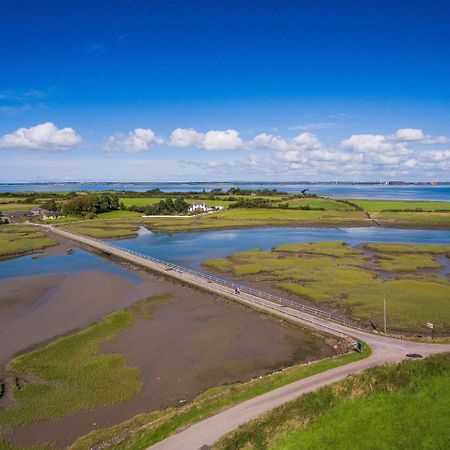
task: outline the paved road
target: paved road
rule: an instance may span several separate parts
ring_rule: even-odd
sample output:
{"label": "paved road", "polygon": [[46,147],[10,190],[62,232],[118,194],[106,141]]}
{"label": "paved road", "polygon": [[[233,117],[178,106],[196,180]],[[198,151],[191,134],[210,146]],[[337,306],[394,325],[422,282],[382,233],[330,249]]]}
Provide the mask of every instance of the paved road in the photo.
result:
{"label": "paved road", "polygon": [[150,447],[153,450],[197,450],[206,445],[212,445],[222,436],[243,424],[301,395],[342,379],[349,375],[389,362],[397,362],[407,358],[406,354],[417,353],[426,356],[431,354],[450,351],[450,345],[418,343],[371,334],[322,318],[246,293],[236,295],[233,289],[228,286],[202,278],[193,274],[179,270],[168,269],[166,264],[150,260],[98,240],[68,232],[51,226],[45,226],[49,230],[65,237],[82,243],[179,280],[242,303],[256,309],[264,311],[288,320],[339,336],[349,336],[363,340],[370,345],[372,352],[370,357],[293,383],[239,404],[200,422]]}
{"label": "paved road", "polygon": [[372,347],[372,353],[370,357],[344,366],[333,369],[293,383],[239,404],[200,422],[150,447],[151,450],[197,450],[206,445],[212,445],[223,435],[235,429],[239,426],[261,415],[282,404],[295,399],[301,395],[342,379],[349,375],[362,371],[368,368],[391,362],[397,362],[403,359],[410,353],[418,353],[425,356],[435,353],[450,351],[450,345],[443,345],[416,343],[377,336],[362,332],[356,332],[350,329],[343,329],[343,331],[367,342]]}

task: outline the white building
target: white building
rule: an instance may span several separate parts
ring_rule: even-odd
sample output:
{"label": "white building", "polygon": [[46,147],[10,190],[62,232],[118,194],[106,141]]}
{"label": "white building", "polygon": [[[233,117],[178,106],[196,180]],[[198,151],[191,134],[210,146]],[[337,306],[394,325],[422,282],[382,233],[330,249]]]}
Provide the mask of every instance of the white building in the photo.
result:
{"label": "white building", "polygon": [[212,208],[208,207],[205,203],[199,202],[198,202],[191,205],[188,210],[190,212],[198,212],[196,213],[203,212],[208,212],[212,211]]}
{"label": "white building", "polygon": [[198,202],[191,205],[188,210],[191,213],[211,213],[211,212],[223,210],[224,208],[223,206],[219,206],[211,207],[202,202]]}

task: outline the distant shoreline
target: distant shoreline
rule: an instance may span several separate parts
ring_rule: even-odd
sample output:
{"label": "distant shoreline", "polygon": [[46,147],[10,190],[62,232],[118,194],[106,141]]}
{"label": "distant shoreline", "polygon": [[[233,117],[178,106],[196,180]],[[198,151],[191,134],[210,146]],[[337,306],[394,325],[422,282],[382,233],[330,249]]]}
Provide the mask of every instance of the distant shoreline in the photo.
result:
{"label": "distant shoreline", "polygon": [[296,185],[317,185],[368,186],[393,186],[397,187],[406,186],[450,186],[450,181],[442,182],[431,182],[421,181],[415,182],[393,181],[384,182],[378,181],[359,182],[355,181],[319,181],[315,182],[307,181],[75,181],[35,182],[29,181],[27,182],[0,182],[0,186],[35,185],[45,186],[72,185],[81,185],[85,184],[94,185],[147,185],[151,186],[166,185],[248,185],[276,185],[281,186],[285,185],[289,186]]}

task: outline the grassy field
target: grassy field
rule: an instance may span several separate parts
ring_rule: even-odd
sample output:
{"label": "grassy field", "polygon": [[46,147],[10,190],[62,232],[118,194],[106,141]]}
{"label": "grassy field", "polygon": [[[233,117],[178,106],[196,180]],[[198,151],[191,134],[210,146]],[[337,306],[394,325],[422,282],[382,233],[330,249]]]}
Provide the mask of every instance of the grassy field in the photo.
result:
{"label": "grassy field", "polygon": [[259,226],[347,226],[358,225],[363,226],[368,224],[363,213],[358,211],[322,211],[266,209],[242,209],[235,209],[222,211],[218,213],[185,219],[177,219],[173,218],[165,219],[158,219],[146,218],[144,222],[153,228],[163,231],[197,230],[246,227]]}
{"label": "grassy field", "polygon": [[366,211],[372,212],[376,212],[394,210],[414,210],[419,209],[425,211],[450,211],[450,202],[428,201],[407,201],[385,200],[353,200],[351,201]]}
{"label": "grassy field", "polygon": [[[126,207],[134,206],[143,207],[153,205],[160,202],[164,198],[154,198],[150,197],[146,198],[128,198],[124,197],[120,198],[120,202],[123,202]],[[188,198],[185,198],[185,201],[190,204],[198,202],[203,202],[210,206],[222,206],[226,208],[234,202],[227,200],[200,200]]]}
{"label": "grassy field", "polygon": [[[401,244],[368,244],[365,250],[371,252],[371,260],[363,250],[351,248],[340,242],[323,242],[310,244],[289,244],[280,246],[269,252],[257,250],[238,253],[223,259],[212,259],[204,262],[204,266],[217,272],[226,273],[236,278],[246,277],[255,282],[269,282],[275,287],[317,304],[325,304],[343,309],[353,318],[359,319],[368,325],[370,321],[379,327],[383,322],[383,297],[386,292],[388,317],[388,330],[403,332],[424,332],[426,322],[433,322],[442,333],[448,334],[450,327],[450,305],[447,300],[450,296],[450,280],[446,277],[428,273],[417,273],[419,269],[440,268],[440,264],[433,259],[433,255],[444,255],[450,251],[450,246],[407,245],[403,254]],[[389,272],[396,277],[384,280],[377,275],[381,272]]]}
{"label": "grassy field", "polygon": [[128,421],[108,429],[94,431],[76,441],[68,450],[85,450],[117,436],[124,436],[123,441],[111,447],[115,450],[140,450],[157,442],[176,432],[176,430],[201,420],[216,413],[222,409],[249,399],[290,383],[316,374],[366,357],[370,355],[370,349],[363,343],[363,351],[359,353],[349,353],[342,356],[302,365],[294,366],[272,374],[243,383],[222,386],[210,389],[196,398],[190,403],[181,407],[140,415]]}
{"label": "grassy field", "polygon": [[372,369],[316,391],[302,396],[241,427],[236,431],[222,438],[213,448],[217,450],[262,449],[284,450],[331,449],[341,450],[356,449],[387,449],[391,450],[442,449],[447,448],[450,441],[450,429],[448,425],[450,388],[450,353],[430,357],[420,361],[405,361],[401,363]]}
{"label": "grassy field", "polygon": [[96,219],[92,220],[89,220],[64,224],[64,228],[70,231],[83,234],[97,238],[103,239],[112,238],[110,239],[117,238],[116,239],[136,236],[139,225],[138,223],[132,221],[112,220],[101,220]]}
{"label": "grassy field", "polygon": [[440,229],[450,229],[450,212],[402,212],[385,211],[381,212],[376,212],[371,214],[371,217],[377,221],[379,225],[404,228],[421,228],[425,229],[429,228]]}
{"label": "grassy field", "polygon": [[0,204],[0,212],[4,213],[8,213],[18,211],[23,211],[31,209],[35,207],[39,206],[39,204],[31,203],[22,204],[24,203],[3,203],[5,204]]}
{"label": "grassy field", "polygon": [[11,444],[5,441],[0,441],[0,450],[55,450],[54,446],[50,444],[46,445],[41,445],[35,446],[29,447],[31,446],[23,447],[19,447]]}
{"label": "grassy field", "polygon": [[288,200],[287,202],[290,208],[296,208],[303,207],[307,206],[311,208],[323,208],[327,210],[350,211],[356,209],[348,204],[331,199],[325,198],[296,198],[298,199]]}
{"label": "grassy field", "polygon": [[167,300],[167,297],[150,297],[149,299],[136,303],[126,310],[113,313],[96,323],[83,330],[58,339],[42,348],[14,358],[4,371],[4,376],[18,379],[25,382],[25,387],[19,390],[13,381],[15,402],[12,406],[0,408],[0,429],[11,430],[33,422],[57,419],[68,414],[102,405],[107,405],[121,402],[129,398],[141,390],[140,369],[127,367],[124,357],[119,354],[98,355],[97,351],[102,343],[113,339],[122,330],[130,326],[135,318],[150,319],[158,302]]}
{"label": "grassy field", "polygon": [[49,238],[40,230],[33,226],[0,225],[0,259],[3,258],[29,253],[41,250],[47,247],[52,246],[57,244],[54,240]]}
{"label": "grassy field", "polygon": [[[316,210],[280,209],[249,209],[238,208],[221,211],[213,214],[180,218],[174,217],[163,218],[141,217],[139,213],[120,211],[110,213],[106,216],[102,215],[91,221],[83,221],[82,227],[87,234],[96,237],[122,237],[116,228],[129,228],[129,232],[122,236],[132,236],[139,225],[144,225],[153,230],[170,232],[185,231],[197,231],[215,229],[223,229],[270,226],[296,226],[329,227],[375,226],[374,222],[366,218],[364,211],[338,210],[332,210],[320,211]],[[372,216],[380,225],[401,227],[450,229],[450,213],[398,213],[390,212],[388,213],[376,213]],[[74,223],[75,227],[82,226]],[[107,221],[106,218],[115,220]]]}

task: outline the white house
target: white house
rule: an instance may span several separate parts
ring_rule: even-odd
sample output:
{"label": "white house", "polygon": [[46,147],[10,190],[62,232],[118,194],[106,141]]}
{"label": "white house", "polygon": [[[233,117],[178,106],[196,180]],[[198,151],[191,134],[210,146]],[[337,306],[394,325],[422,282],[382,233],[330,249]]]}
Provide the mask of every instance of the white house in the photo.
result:
{"label": "white house", "polygon": [[194,212],[198,213],[202,212],[208,212],[212,211],[212,208],[207,206],[205,203],[202,202],[198,202],[191,205],[187,211],[195,213]]}
{"label": "white house", "polygon": [[223,210],[224,208],[223,206],[219,206],[211,207],[202,202],[198,202],[191,205],[188,210],[191,213],[211,213],[211,212]]}

